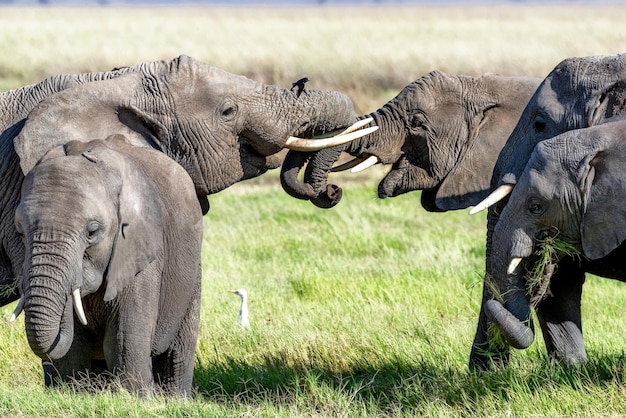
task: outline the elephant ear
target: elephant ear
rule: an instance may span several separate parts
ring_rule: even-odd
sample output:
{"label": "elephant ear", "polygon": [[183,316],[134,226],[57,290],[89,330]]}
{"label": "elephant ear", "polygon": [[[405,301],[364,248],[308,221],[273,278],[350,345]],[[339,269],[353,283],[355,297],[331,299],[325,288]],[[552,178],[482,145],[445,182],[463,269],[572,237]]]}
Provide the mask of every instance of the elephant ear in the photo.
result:
{"label": "elephant ear", "polygon": [[470,143],[465,153],[442,182],[437,192],[435,203],[438,208],[444,210],[455,210],[462,209],[475,205],[486,197],[489,192],[491,177],[499,151],[513,128],[505,122],[510,118],[505,111],[494,103],[485,107],[481,113],[475,116],[469,135]]}
{"label": "elephant ear", "polygon": [[624,146],[600,151],[585,158],[581,165],[582,176],[579,185],[582,196],[582,201],[581,242],[584,255],[592,260],[604,257],[619,246],[626,238],[626,205],[623,198],[626,194],[626,184],[622,169],[626,166],[626,152],[619,150]]}
{"label": "elephant ear", "polygon": [[[49,149],[73,140],[78,141],[88,141],[95,138],[104,138],[112,134],[126,134],[133,143],[148,144],[159,150],[167,132],[157,117],[139,109],[130,103],[131,98],[144,91],[142,84],[144,77],[138,73],[128,73],[112,79],[91,82],[72,87],[50,96],[41,102],[29,113],[20,132],[13,141],[14,148],[20,159],[20,165],[24,174],[28,173]],[[146,96],[141,99],[147,103],[159,102],[153,97]],[[156,97],[161,93],[157,88],[148,93]]]}
{"label": "elephant ear", "polygon": [[115,298],[119,292],[154,261],[162,255],[164,243],[164,213],[160,196],[152,182],[140,168],[134,164],[132,159],[126,157],[122,162],[123,170],[121,170],[122,184],[119,194],[118,217],[118,228],[108,268],[106,289],[104,300],[109,301]]}

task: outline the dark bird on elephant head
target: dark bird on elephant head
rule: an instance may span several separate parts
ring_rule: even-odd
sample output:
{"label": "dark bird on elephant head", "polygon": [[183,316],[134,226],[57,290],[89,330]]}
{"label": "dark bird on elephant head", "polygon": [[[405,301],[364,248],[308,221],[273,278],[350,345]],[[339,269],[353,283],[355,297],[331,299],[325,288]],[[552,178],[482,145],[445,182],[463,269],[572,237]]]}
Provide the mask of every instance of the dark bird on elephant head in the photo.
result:
{"label": "dark bird on elephant head", "polygon": [[305,88],[305,84],[310,80],[306,77],[304,77],[293,83],[292,82],[292,86],[291,91],[296,93],[296,96],[299,97],[304,90]]}

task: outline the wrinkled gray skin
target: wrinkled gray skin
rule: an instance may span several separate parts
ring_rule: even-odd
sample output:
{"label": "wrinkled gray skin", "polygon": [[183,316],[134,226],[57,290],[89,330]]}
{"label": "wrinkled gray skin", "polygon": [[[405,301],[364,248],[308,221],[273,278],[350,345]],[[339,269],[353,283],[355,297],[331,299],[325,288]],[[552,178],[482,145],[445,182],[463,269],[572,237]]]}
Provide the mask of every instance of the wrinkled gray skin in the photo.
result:
{"label": "wrinkled gray skin", "polygon": [[[534,148],[539,142],[564,132],[600,124],[612,118],[626,113],[626,54],[606,57],[569,58],[563,61],[547,76],[529,102],[512,134],[500,153],[495,167],[491,185],[492,189],[502,184],[515,184],[522,173]],[[606,257],[599,261],[580,264],[571,258],[563,258],[551,280],[551,295],[535,307],[549,355],[569,363],[578,363],[586,361],[580,310],[580,300],[586,271],[603,276],[612,277],[613,263],[606,263]],[[510,355],[509,346],[499,346],[490,341],[488,330],[491,322],[485,309],[485,304],[493,298],[486,285],[483,290],[483,302],[470,358],[470,366],[482,369],[497,364],[504,365],[508,363]],[[499,216],[506,204],[506,199],[488,209],[486,277],[494,277],[497,273],[492,263],[494,248],[493,235]],[[530,325],[528,306],[518,298],[507,298],[505,302],[506,310],[499,310],[500,314],[512,313],[511,328],[503,334],[518,334],[525,327],[518,327],[520,320]],[[532,335],[520,337],[509,335],[509,343],[521,348],[532,340]],[[527,341],[523,344],[519,344],[521,338]]]}
{"label": "wrinkled gray skin", "polygon": [[[34,85],[0,94],[0,286],[5,288],[15,283],[15,270],[23,261],[23,250],[13,223],[13,217],[23,177],[47,151],[62,142],[106,137],[112,134],[124,134],[133,144],[148,146],[161,151],[184,167],[192,178],[204,212],[208,211],[207,195],[217,192],[239,181],[257,176],[279,165],[274,154],[281,150],[290,135],[307,137],[350,125],[357,119],[348,96],[333,92],[306,90],[298,97],[289,90],[262,84],[199,62],[189,57],[182,56],[171,61],[153,62],[103,73],[54,76]],[[17,292],[1,292],[0,306],[18,298]]]}
{"label": "wrinkled gray skin", "polygon": [[[360,118],[372,117],[379,130],[349,144],[313,153],[288,152],[282,167],[281,180],[284,188],[291,196],[311,200],[316,206],[328,208],[338,203],[342,194],[340,188],[327,182],[329,171],[343,151],[357,157],[377,156],[381,163],[393,164],[391,170],[381,182],[378,188],[379,198],[395,196],[414,190],[422,190],[421,201],[424,208],[430,211],[442,211],[466,208],[479,202],[488,192],[497,154],[513,129],[528,101],[542,80],[533,78],[507,77],[488,74],[481,77],[453,76],[435,71],[407,85],[396,97],[374,112]],[[303,183],[299,183],[296,177],[303,166],[307,162]]]}
{"label": "wrinkled gray skin", "polygon": [[[47,381],[70,380],[84,371],[120,374],[124,385],[131,390],[149,394],[156,386],[166,394],[190,396],[199,321],[201,271],[202,215],[193,183],[183,168],[162,153],[149,148],[132,146],[118,134],[104,141],[70,142],[49,151],[27,175],[22,186],[22,197],[15,214],[15,224],[24,241],[25,257],[20,288],[25,300],[24,310],[26,334],[32,350],[45,361]],[[75,319],[71,292],[80,289],[87,322],[86,327]]]}
{"label": "wrinkled gray skin", "polygon": [[[584,257],[580,263],[582,268],[598,265],[603,265],[603,276],[626,281],[626,268],[623,261],[626,250],[626,204],[623,198],[626,194],[626,120],[571,131],[541,142],[536,146],[525,169],[519,178],[493,232],[493,249],[491,256],[495,282],[508,305],[523,306],[517,311],[529,311],[528,287],[523,274],[524,270],[531,270],[534,262],[532,255],[538,245],[537,238],[554,236],[573,245]],[[486,310],[505,335],[510,334],[511,324],[496,313],[501,307],[498,302],[490,301]],[[581,347],[568,345],[566,340],[557,349],[567,363],[580,361]],[[525,259],[512,275],[507,274],[507,266],[513,257]],[[531,341],[519,341],[515,338],[508,342],[519,348],[525,348]],[[579,309],[579,299],[569,301],[574,311]],[[533,335],[522,327],[519,334]]]}

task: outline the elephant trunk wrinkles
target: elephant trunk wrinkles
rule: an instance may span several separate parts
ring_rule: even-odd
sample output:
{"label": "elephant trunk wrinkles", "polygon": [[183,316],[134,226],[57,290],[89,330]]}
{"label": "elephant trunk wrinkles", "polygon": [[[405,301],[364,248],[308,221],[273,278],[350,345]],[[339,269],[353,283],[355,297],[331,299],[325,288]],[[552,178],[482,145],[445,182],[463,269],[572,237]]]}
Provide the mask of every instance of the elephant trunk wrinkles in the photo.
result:
{"label": "elephant trunk wrinkles", "polygon": [[32,257],[32,263],[27,279],[27,285],[25,289],[25,325],[28,342],[33,352],[41,358],[54,360],[63,357],[69,349],[73,341],[74,329],[73,307],[70,295],[72,284],[76,283],[76,267],[71,267],[62,256],[53,256],[41,254]]}
{"label": "elephant trunk wrinkles", "polygon": [[[353,141],[348,144],[327,149],[312,153],[290,151],[286,156],[281,171],[281,183],[285,191],[293,197],[305,200],[309,200],[319,208],[330,208],[336,205],[342,199],[342,190],[338,185],[328,184],[328,176],[332,167],[339,158],[343,151],[360,156],[362,150],[367,149],[370,144],[375,144],[385,136],[385,124],[381,124],[379,112],[374,113],[357,117],[357,121],[371,116],[374,120],[373,124],[380,126],[379,130],[364,137]],[[297,178],[305,164],[307,165],[304,175],[304,182],[299,182]]]}
{"label": "elephant trunk wrinkles", "polygon": [[[518,349],[528,348],[534,340],[534,334],[529,301],[526,292],[526,284],[523,269],[518,267],[517,271],[511,274],[506,273],[510,256],[525,257],[529,256],[532,250],[532,239],[520,230],[510,231],[507,221],[501,219],[494,231],[492,251],[492,266],[493,277],[500,292],[495,298],[486,302],[485,312],[488,317],[498,328],[508,343]],[[513,240],[513,245],[507,245],[508,240]],[[504,301],[504,306],[500,301]]]}

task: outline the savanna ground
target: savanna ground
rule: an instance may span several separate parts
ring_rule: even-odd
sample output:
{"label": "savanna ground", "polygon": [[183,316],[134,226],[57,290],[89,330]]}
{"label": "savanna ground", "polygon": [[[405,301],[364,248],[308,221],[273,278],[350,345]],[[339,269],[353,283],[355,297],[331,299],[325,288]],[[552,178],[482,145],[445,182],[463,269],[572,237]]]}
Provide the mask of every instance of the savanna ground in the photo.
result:
{"label": "savanna ground", "polygon": [[[484,214],[471,217],[465,211],[431,215],[420,208],[418,192],[380,201],[374,192],[384,169],[361,175],[335,175],[334,182],[344,186],[344,200],[333,210],[322,210],[288,197],[280,188],[276,172],[238,185],[211,197],[211,212],[205,218],[203,305],[194,383],[197,392],[194,400],[139,399],[116,390],[44,391],[38,359],[29,350],[21,319],[14,323],[0,321],[0,416],[132,416],[614,416],[626,414],[624,306],[626,285],[594,277],[588,278],[583,299],[584,330],[590,363],[577,369],[554,365],[547,359],[541,338],[527,351],[514,353],[511,368],[484,374],[471,373],[466,366],[478,314],[484,268]],[[183,53],[226,70],[286,87],[305,74],[311,79],[308,88],[338,89],[352,96],[359,114],[375,110],[409,82],[434,69],[473,75],[489,72],[511,75],[545,76],[560,60],[570,56],[615,54],[626,51],[626,7],[579,6],[454,7],[273,9],[155,8],[0,8],[0,91],[14,88],[60,72],[98,71],[149,60],[170,59]],[[249,289],[252,329],[244,332],[237,324],[239,299],[225,290],[240,287]],[[0,316],[8,318],[14,306],[0,308]]]}

